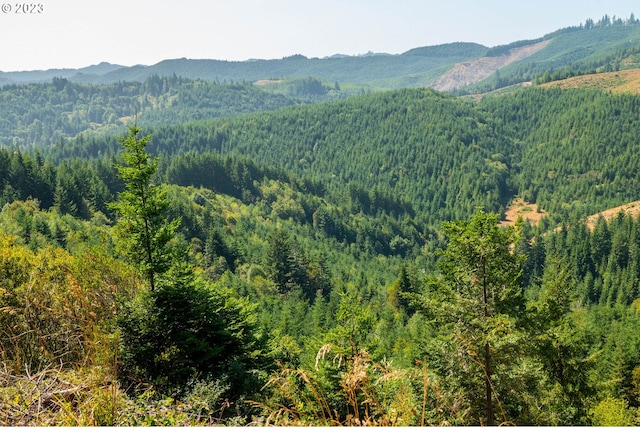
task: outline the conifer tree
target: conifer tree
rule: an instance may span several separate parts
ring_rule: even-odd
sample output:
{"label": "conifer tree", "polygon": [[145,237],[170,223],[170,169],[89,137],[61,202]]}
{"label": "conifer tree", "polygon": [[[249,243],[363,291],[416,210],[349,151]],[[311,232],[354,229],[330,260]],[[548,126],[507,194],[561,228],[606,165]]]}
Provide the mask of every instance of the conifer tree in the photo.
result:
{"label": "conifer tree", "polygon": [[[471,416],[487,425],[494,425],[499,389],[510,389],[500,384],[503,378],[508,381],[509,364],[516,364],[520,345],[524,336],[519,320],[524,312],[524,299],[522,295],[521,283],[523,259],[510,249],[516,240],[515,227],[502,228],[498,226],[498,216],[478,210],[469,222],[455,221],[442,224],[449,241],[447,247],[442,253],[438,265],[441,275],[431,279],[426,292],[422,297],[420,309],[438,322],[448,345],[454,345],[459,360],[451,364],[444,362],[443,366],[448,365],[449,376],[465,376],[460,386],[465,389],[470,406]],[[501,410],[503,418],[511,416]]]}
{"label": "conifer tree", "polygon": [[119,194],[119,200],[109,205],[118,215],[117,231],[121,238],[119,243],[121,248],[138,267],[148,280],[152,291],[154,290],[158,274],[165,273],[170,267],[172,258],[169,243],[180,223],[179,219],[169,222],[166,213],[168,202],[165,191],[153,183],[153,178],[157,170],[158,158],[154,158],[145,150],[152,135],[140,136],[141,129],[134,125],[129,127],[129,136],[119,139],[125,151],[122,155],[125,165],[117,165],[120,176],[125,181],[125,190]]}

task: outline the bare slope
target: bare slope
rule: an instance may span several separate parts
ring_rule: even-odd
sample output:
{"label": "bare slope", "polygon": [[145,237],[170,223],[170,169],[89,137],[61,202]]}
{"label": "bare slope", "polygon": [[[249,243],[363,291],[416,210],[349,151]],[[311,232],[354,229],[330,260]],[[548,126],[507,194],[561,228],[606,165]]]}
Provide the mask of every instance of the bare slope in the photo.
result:
{"label": "bare slope", "polygon": [[618,214],[622,213],[630,216],[635,219],[640,213],[640,201],[636,201],[630,203],[612,208],[587,217],[586,222],[587,227],[591,230],[593,230],[600,216],[604,217],[605,220],[609,221],[616,217]]}
{"label": "bare slope", "polygon": [[476,60],[464,62],[458,64],[445,74],[429,85],[432,88],[442,91],[449,91],[465,87],[482,80],[488,77],[501,68],[514,62],[528,57],[539,51],[548,45],[552,39],[548,39],[534,44],[511,49],[508,54],[496,56],[487,56]]}

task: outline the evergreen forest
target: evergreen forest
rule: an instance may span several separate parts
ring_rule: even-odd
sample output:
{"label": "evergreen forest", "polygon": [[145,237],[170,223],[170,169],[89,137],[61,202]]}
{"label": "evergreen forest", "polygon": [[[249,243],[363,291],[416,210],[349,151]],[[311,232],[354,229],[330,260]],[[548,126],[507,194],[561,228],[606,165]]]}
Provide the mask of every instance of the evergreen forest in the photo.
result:
{"label": "evergreen forest", "polygon": [[[640,425],[640,218],[632,209],[640,198],[640,96],[594,88],[557,89],[541,84],[556,78],[547,73],[528,86],[468,98],[421,87],[374,91],[314,77],[286,80],[263,87],[247,82],[206,81],[174,75],[96,85],[56,78],[49,82],[0,87],[0,419],[2,425]],[[636,32],[636,21],[602,21],[558,32],[557,37],[574,37],[587,31]],[[458,46],[466,55],[474,46]]]}

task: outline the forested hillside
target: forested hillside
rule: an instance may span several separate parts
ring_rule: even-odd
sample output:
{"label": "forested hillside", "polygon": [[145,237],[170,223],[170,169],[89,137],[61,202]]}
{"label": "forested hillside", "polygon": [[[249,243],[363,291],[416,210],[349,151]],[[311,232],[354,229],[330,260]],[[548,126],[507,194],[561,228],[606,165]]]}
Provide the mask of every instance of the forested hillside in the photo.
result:
{"label": "forested hillside", "polygon": [[[401,55],[405,73],[422,72],[398,78],[390,56],[320,59],[297,56],[268,63],[271,75],[263,76],[262,61],[242,63],[261,83],[198,80],[211,63],[182,60],[162,62],[149,77],[147,67],[126,68],[101,64],[76,77],[0,88],[0,423],[4,425],[574,425],[640,425],[640,219],[623,213],[598,217],[598,213],[640,199],[639,95],[590,88],[537,86],[562,76],[636,66],[639,24],[632,15],[629,19],[605,18],[549,34],[547,47],[473,92],[533,79],[532,87],[516,87],[470,99],[421,88],[387,89],[424,82],[458,60],[499,54],[536,41],[525,41],[490,49],[467,43],[415,49]],[[540,209],[538,223],[500,221],[514,199],[525,209]],[[87,84],[93,76],[121,76],[106,85]],[[287,79],[280,67],[298,67],[301,75]],[[356,85],[341,83],[356,68],[361,78]],[[325,67],[326,76],[306,74]],[[239,64],[216,64],[234,71]]]}
{"label": "forested hillside", "polygon": [[[618,70],[628,68],[638,68],[636,57],[638,53],[638,43],[640,36],[640,22],[633,14],[627,18],[604,16],[597,21],[590,19],[578,26],[561,29],[532,42],[546,40],[550,41],[544,48],[521,60],[509,64],[497,71],[489,77],[461,90],[470,93],[481,93],[518,83],[534,81],[541,82],[566,78],[571,76]],[[522,42],[491,49],[487,55],[502,55],[505,49],[522,44]]]}
{"label": "forested hillside", "polygon": [[51,83],[20,85],[6,85],[0,88],[0,109],[3,113],[0,119],[0,145],[34,149],[62,143],[83,133],[90,131],[114,136],[126,130],[125,122],[134,115],[149,125],[169,124],[218,117],[226,117],[259,111],[276,109],[290,105],[316,102],[334,97],[340,97],[340,93],[332,88],[333,95],[328,95],[329,89],[314,79],[303,80],[299,83],[316,84],[315,91],[296,87],[293,81],[279,93],[265,91],[246,83],[228,84],[188,80],[174,76],[162,77],[154,75],[142,82],[118,82],[113,84],[96,86],[73,83],[63,78],[54,78]]}
{"label": "forested hillside", "polygon": [[[154,151],[167,159],[178,153],[217,153],[250,158],[260,167],[276,168],[322,184],[331,193],[339,193],[348,185],[376,191],[380,194],[394,194],[396,200],[412,207],[420,221],[436,226],[442,220],[468,217],[478,205],[494,212],[502,212],[512,197],[519,195],[550,213],[545,226],[580,217],[638,199],[635,165],[639,161],[635,143],[638,97],[631,95],[613,95],[597,90],[564,90],[532,88],[501,97],[488,97],[477,104],[428,90],[407,90],[362,96],[318,105],[291,107],[272,112],[214,121],[202,121],[154,128]],[[56,161],[73,156],[93,157],[102,154],[114,155],[117,146],[113,138],[84,137],[55,148],[46,156]],[[363,212],[371,212],[369,197],[361,195]],[[203,174],[194,174],[196,185],[203,182]]]}
{"label": "forested hillside", "polygon": [[[274,167],[320,182],[332,191],[338,191],[349,183],[367,189],[361,197],[363,212],[375,211],[375,201],[369,201],[368,191],[374,190],[381,194],[396,194],[395,199],[418,208],[418,215],[434,216],[428,223],[472,213],[478,203],[497,211],[507,202],[511,194],[506,181],[509,175],[509,164],[514,145],[494,133],[485,116],[475,105],[428,90],[404,91],[357,97],[337,102],[308,107],[285,109],[266,115],[254,115],[217,122],[194,122],[172,127],[160,127],[153,130],[155,145],[153,150],[168,158],[177,153],[214,151],[226,155],[237,155],[251,158],[264,167]],[[94,156],[103,153],[114,153],[114,139],[81,138],[74,143],[68,143],[51,151],[51,158],[62,159],[72,154]]]}

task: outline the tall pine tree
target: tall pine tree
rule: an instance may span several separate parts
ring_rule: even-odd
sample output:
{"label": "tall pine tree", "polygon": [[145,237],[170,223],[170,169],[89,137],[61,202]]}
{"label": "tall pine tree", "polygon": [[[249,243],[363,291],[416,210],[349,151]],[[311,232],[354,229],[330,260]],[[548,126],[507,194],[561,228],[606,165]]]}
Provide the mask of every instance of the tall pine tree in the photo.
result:
{"label": "tall pine tree", "polygon": [[154,184],[153,178],[157,170],[158,158],[154,158],[145,150],[152,135],[140,136],[141,129],[134,125],[129,127],[129,136],[120,140],[125,151],[122,155],[125,165],[117,165],[120,176],[125,181],[125,190],[119,194],[119,200],[109,205],[117,214],[117,232],[120,236],[119,245],[131,260],[136,263],[149,282],[152,291],[154,290],[158,275],[166,272],[171,265],[172,257],[169,243],[180,223],[179,219],[169,222],[166,212],[168,204],[165,190]]}

